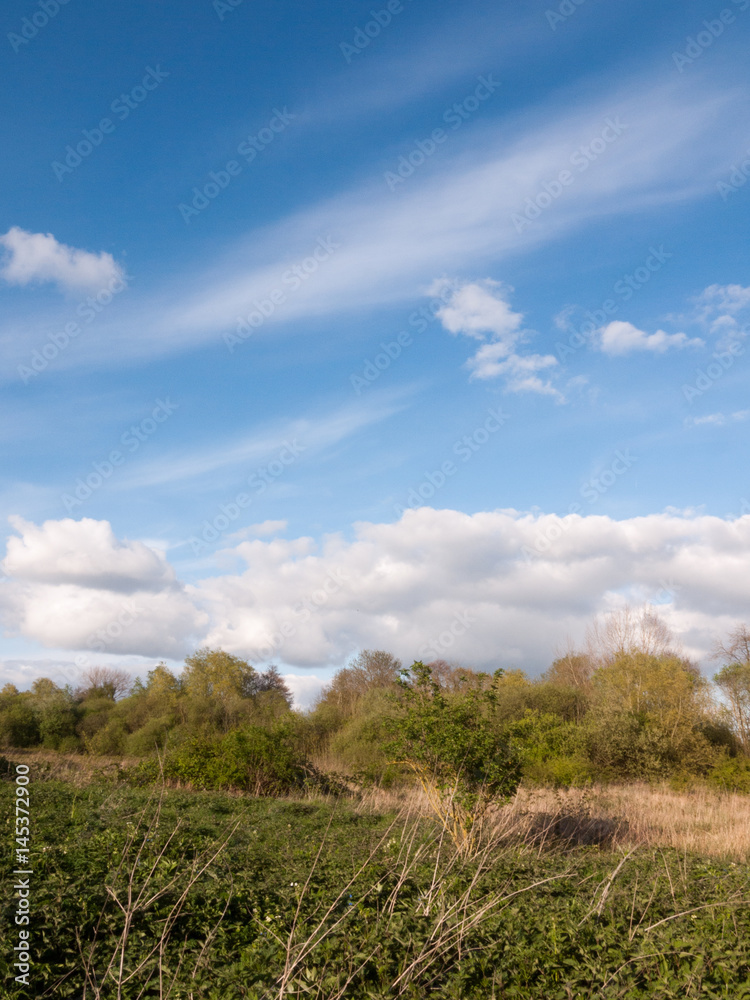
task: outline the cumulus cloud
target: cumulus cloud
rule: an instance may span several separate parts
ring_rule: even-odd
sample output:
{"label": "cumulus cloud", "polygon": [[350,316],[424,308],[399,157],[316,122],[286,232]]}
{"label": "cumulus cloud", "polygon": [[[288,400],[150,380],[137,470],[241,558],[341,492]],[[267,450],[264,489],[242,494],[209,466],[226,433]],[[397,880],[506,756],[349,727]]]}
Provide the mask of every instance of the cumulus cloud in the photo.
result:
{"label": "cumulus cloud", "polygon": [[311,667],[340,663],[358,647],[385,648],[405,660],[440,656],[483,667],[516,664],[535,671],[549,664],[556,646],[569,634],[580,640],[591,617],[626,602],[657,601],[691,653],[705,655],[715,636],[746,614],[750,591],[746,567],[750,549],[750,516],[730,521],[678,511],[617,522],[605,516],[537,515],[508,510],[469,515],[453,511],[422,508],[406,512],[397,524],[358,524],[351,543],[334,534],[319,546],[310,539],[245,542],[236,549],[248,566],[243,573],[203,581],[195,590],[213,620],[209,642],[255,658]]}
{"label": "cumulus cloud", "polygon": [[429,290],[429,294],[440,297],[449,289],[453,289],[447,304],[440,309],[437,314],[446,330],[454,334],[464,334],[483,341],[489,336],[496,342],[505,345],[507,355],[512,351],[517,342],[523,318],[521,313],[514,312],[504,297],[511,289],[506,290],[497,282],[487,279],[483,282],[458,285],[448,279],[438,279]]}
{"label": "cumulus cloud", "polygon": [[238,531],[228,535],[228,540],[234,542],[256,537],[265,537],[277,534],[286,530],[288,523],[286,520],[265,520],[265,521],[248,526]]}
{"label": "cumulus cloud", "polygon": [[551,355],[522,355],[517,352],[520,345],[530,339],[531,331],[523,330],[523,314],[513,311],[508,300],[511,290],[490,279],[461,285],[446,278],[435,281],[428,291],[430,295],[442,297],[446,304],[440,308],[436,314],[447,331],[455,335],[463,334],[484,343],[466,363],[472,378],[484,380],[505,376],[507,390],[513,392],[531,392],[563,398],[550,381],[539,378],[537,372],[558,365],[557,359]]}
{"label": "cumulus cloud", "polygon": [[[8,626],[50,647],[178,658],[199,644],[219,646],[259,664],[276,661],[291,670],[340,666],[358,648],[385,648],[405,661],[443,657],[481,668],[516,665],[534,673],[548,666],[566,635],[580,641],[592,616],[625,603],[656,602],[690,655],[705,656],[716,637],[746,617],[750,599],[750,514],[727,520],[689,511],[673,511],[619,521],[604,516],[558,515],[502,510],[473,514],[427,508],[408,511],[394,524],[358,523],[350,540],[334,533],[318,542],[310,538],[259,538],[244,540],[233,550],[244,566],[185,587],[176,581],[162,554],[114,538],[107,522],[48,522],[40,528],[17,522],[25,547],[36,552],[39,563],[17,546],[4,565],[10,577],[0,589]],[[84,560],[75,563],[60,537],[84,550]],[[314,690],[297,683],[299,701]],[[47,572],[39,566],[45,551]],[[126,593],[119,581],[134,585]]]}
{"label": "cumulus cloud", "polygon": [[661,330],[649,335],[628,322],[622,321],[613,321],[598,331],[598,343],[601,350],[609,355],[620,356],[637,351],[648,351],[656,353],[663,353],[672,348],[681,349],[687,347],[704,347],[704,342],[699,338],[688,338],[685,333],[669,334]]}
{"label": "cumulus cloud", "polygon": [[104,589],[109,591],[128,594],[137,589],[157,591],[175,583],[175,573],[162,554],[140,542],[118,542],[109,522],[84,518],[80,522],[70,518],[46,521],[39,526],[12,515],[8,520],[19,534],[8,539],[6,558],[1,565],[7,574],[18,579],[51,584],[70,584],[78,587]]}
{"label": "cumulus cloud", "polygon": [[77,292],[98,291],[109,286],[115,280],[124,280],[123,270],[115,261],[111,254],[104,252],[95,253],[71,247],[59,242],[51,234],[31,233],[16,226],[0,237],[0,244],[5,250],[0,266],[0,275],[7,283],[24,286],[33,283],[53,283],[63,290]]}
{"label": "cumulus cloud", "polygon": [[162,554],[140,542],[118,541],[108,522],[89,519],[48,521],[39,527],[16,516],[10,520],[17,533],[8,540],[7,555],[1,566],[9,578],[2,591],[2,615],[9,629],[50,647],[112,653],[135,653],[152,656],[181,656],[188,650],[190,637],[206,624],[206,616],[195,605]]}

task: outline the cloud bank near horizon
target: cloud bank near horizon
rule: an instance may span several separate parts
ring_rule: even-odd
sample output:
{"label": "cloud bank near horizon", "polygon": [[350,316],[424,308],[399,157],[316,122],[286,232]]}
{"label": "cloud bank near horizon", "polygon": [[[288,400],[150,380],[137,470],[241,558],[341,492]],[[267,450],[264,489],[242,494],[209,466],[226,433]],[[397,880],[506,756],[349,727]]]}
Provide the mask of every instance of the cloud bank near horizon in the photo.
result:
{"label": "cloud bank near horizon", "polygon": [[198,645],[218,646],[258,664],[277,662],[295,671],[341,665],[360,648],[385,648],[404,660],[445,658],[478,668],[518,666],[536,674],[547,666],[568,638],[580,643],[587,624],[597,614],[630,603],[654,602],[691,657],[706,657],[715,639],[746,616],[750,585],[745,569],[750,551],[750,513],[731,519],[674,511],[617,521],[607,516],[558,515],[499,510],[473,514],[425,507],[406,511],[395,524],[358,522],[349,541],[338,533],[321,539],[271,537],[285,526],[269,524],[269,536],[241,541],[219,555],[242,561],[243,569],[205,577],[193,584],[180,582],[163,554],[138,541],[119,541],[106,521],[62,519],[38,526],[16,518],[3,568],[6,575],[0,605],[6,629],[50,648],[81,651],[85,654],[181,658]]}

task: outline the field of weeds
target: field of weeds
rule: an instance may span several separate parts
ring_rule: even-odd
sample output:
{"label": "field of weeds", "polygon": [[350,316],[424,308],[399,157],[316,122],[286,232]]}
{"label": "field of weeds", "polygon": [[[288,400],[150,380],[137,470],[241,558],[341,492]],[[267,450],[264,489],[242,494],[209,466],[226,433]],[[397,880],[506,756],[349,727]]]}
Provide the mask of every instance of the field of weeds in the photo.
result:
{"label": "field of weeds", "polygon": [[[0,967],[6,996],[98,1000],[141,998],[389,998],[606,998],[750,998],[750,882],[746,860],[748,803],[743,798],[628,786],[565,792],[522,789],[511,805],[492,814],[475,851],[458,855],[414,794],[374,791],[358,799],[262,799],[180,789],[143,790],[89,773],[74,783],[53,778],[32,783],[32,989],[12,989],[13,896],[4,892]],[[9,818],[14,786],[0,781],[3,814]],[[4,856],[3,884],[11,886],[10,842]]]}

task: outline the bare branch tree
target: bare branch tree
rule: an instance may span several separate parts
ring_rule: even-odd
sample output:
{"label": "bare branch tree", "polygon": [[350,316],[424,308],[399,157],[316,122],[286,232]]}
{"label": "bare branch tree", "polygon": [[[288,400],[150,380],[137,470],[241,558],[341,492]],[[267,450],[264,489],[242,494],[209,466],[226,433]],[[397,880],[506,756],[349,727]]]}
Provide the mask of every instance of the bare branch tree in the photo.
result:
{"label": "bare branch tree", "polygon": [[130,689],[133,682],[131,677],[126,671],[106,666],[94,666],[87,668],[81,676],[85,686],[80,691],[84,694],[95,691],[99,691],[104,695],[115,699],[126,694]]}
{"label": "bare branch tree", "polygon": [[673,635],[668,625],[648,604],[637,610],[628,605],[621,609],[596,618],[587,630],[586,639],[587,653],[598,666],[611,663],[620,656],[638,653],[656,657],[679,656]]}

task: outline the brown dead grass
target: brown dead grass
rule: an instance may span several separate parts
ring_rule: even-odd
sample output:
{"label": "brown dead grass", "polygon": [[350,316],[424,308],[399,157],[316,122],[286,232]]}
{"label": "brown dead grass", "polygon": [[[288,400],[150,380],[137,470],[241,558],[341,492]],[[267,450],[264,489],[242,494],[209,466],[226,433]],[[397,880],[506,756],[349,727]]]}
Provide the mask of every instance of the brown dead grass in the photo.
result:
{"label": "brown dead grass", "polygon": [[[593,786],[581,789],[521,788],[511,803],[492,811],[486,823],[486,832],[496,841],[522,843],[540,850],[562,844],[569,846],[598,844],[613,849],[627,850],[636,846],[672,848],[709,857],[745,861],[750,860],[750,796],[720,792],[700,787],[686,791],[674,791],[666,785],[654,786],[643,782],[624,785]],[[407,799],[426,816],[430,808],[421,789],[373,790],[365,794],[360,804],[360,809],[378,811],[402,807]]]}
{"label": "brown dead grass", "polygon": [[13,749],[0,751],[4,757],[29,766],[34,780],[58,780],[65,781],[76,787],[83,787],[94,782],[117,779],[122,769],[137,763],[137,759],[62,753],[56,751]]}

